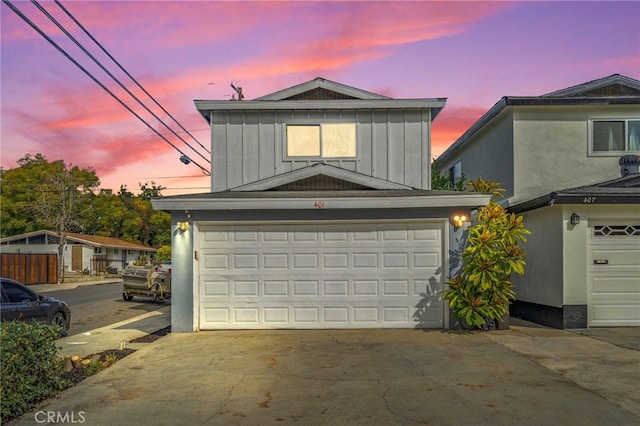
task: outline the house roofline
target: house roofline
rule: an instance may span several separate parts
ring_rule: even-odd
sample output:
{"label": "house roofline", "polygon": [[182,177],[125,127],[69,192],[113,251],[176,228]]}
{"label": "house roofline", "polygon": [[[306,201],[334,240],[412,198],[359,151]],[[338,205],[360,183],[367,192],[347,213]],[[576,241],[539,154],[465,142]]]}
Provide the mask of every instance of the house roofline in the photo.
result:
{"label": "house roofline", "polygon": [[431,121],[435,118],[445,106],[447,98],[418,98],[414,99],[352,99],[330,100],[270,100],[240,101],[218,100],[194,100],[195,106],[206,121],[210,122],[210,111],[264,111],[273,110],[277,111],[288,110],[349,110],[358,109],[363,110],[368,109],[372,110],[393,109],[403,110],[420,109],[431,109]]}
{"label": "house roofline", "polygon": [[411,187],[366,175],[327,164],[323,163],[315,163],[315,164],[291,171],[234,188],[229,191],[262,191],[267,190],[303,179],[318,175],[324,175],[376,189],[384,189],[388,190],[395,189],[403,189],[408,190],[412,189]]}
{"label": "house roofline", "polygon": [[160,198],[152,198],[153,209],[168,211],[234,210],[296,210],[329,209],[399,209],[412,208],[463,207],[474,208],[487,204],[492,196],[488,194],[459,192],[451,191],[404,190],[356,190],[352,191],[287,191],[265,192],[234,192],[228,191],[216,193],[194,194]]}
{"label": "house roofline", "polygon": [[[85,238],[86,237],[92,237],[91,235],[87,235],[74,233],[65,233],[65,238],[68,240],[96,247],[112,248],[147,251],[158,251],[154,248],[140,244],[123,241],[124,244],[110,243],[101,243]],[[25,238],[34,237],[40,235],[47,235],[58,238],[57,232],[46,230],[38,230],[12,236],[1,238],[0,243],[9,242]],[[100,238],[109,238],[116,239],[112,237],[97,237]]]}
{"label": "house roofline", "polygon": [[360,89],[320,77],[315,78],[315,79],[284,89],[257,98],[254,100],[281,100],[318,88],[322,88],[356,98],[361,99],[391,99],[389,97]]}
{"label": "house roofline", "polygon": [[437,166],[445,161],[463,146],[465,145],[468,140],[509,107],[520,106],[581,106],[604,105],[640,105],[640,97],[634,96],[594,97],[526,97],[506,96],[502,98],[490,109],[482,116],[435,160]]}

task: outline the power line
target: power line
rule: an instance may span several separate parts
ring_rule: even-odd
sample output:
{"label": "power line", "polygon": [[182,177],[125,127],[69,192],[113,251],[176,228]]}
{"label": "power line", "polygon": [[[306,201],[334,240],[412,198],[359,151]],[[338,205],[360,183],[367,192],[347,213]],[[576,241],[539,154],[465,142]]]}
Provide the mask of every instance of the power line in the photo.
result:
{"label": "power line", "polygon": [[[197,154],[206,161],[210,163],[210,160],[208,159],[196,150],[190,145],[153,112],[116,77],[109,71],[71,34],[66,29],[62,24],[58,21],[42,6],[35,0],[31,0],[31,2],[52,22],[77,46],[97,65],[108,75],[142,107],[165,127],[177,137]],[[165,111],[164,108],[160,107]]]}
{"label": "power line", "polygon": [[[57,50],[90,78],[132,114],[152,131],[182,155],[188,158],[186,154],[161,134],[127,105],[116,95],[103,84],[85,68],[73,58],[69,54],[47,35],[32,21],[25,15],[14,5],[8,0],[2,0],[9,8],[46,40]],[[195,161],[191,161],[205,174],[210,175],[209,171]]]}
{"label": "power line", "polygon": [[78,26],[120,69],[151,99],[152,99],[157,106],[165,113],[186,133],[200,146],[209,154],[212,153],[204,146],[185,128],[164,108],[160,104],[150,93],[146,91],[138,81],[124,69],[124,68],[89,32],[58,0],[54,1]]}

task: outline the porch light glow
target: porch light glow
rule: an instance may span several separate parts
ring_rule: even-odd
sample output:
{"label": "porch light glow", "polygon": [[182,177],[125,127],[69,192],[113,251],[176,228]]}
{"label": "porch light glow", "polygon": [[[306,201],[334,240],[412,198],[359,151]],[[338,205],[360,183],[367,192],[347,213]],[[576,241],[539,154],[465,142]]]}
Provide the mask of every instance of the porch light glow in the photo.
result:
{"label": "porch light glow", "polygon": [[459,228],[462,227],[463,224],[466,220],[467,222],[467,217],[464,215],[455,215],[453,218],[453,224],[455,228]]}

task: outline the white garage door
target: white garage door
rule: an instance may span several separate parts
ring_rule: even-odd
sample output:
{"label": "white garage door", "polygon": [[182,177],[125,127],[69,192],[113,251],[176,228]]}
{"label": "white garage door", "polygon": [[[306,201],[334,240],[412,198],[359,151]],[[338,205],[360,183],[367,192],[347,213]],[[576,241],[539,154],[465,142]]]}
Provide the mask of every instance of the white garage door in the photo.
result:
{"label": "white garage door", "polygon": [[636,222],[624,223],[612,223],[594,224],[591,237],[591,250],[588,296],[588,326],[640,326],[640,224]]}
{"label": "white garage door", "polygon": [[197,239],[199,279],[198,291],[199,329],[260,328],[377,328],[382,327],[413,328],[443,328],[443,302],[439,299],[443,281],[442,265],[443,241],[442,222],[377,223],[251,225],[200,225]]}

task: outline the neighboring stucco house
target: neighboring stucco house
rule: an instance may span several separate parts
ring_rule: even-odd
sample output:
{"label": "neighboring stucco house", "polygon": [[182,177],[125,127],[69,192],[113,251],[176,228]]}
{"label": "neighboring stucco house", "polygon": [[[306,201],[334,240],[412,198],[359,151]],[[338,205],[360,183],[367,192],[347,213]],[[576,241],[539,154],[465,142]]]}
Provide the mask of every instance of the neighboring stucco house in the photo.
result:
{"label": "neighboring stucco house", "polygon": [[[115,238],[74,233],[66,233],[66,243],[63,250],[65,271],[91,272],[89,273],[103,272],[110,268],[119,272],[127,266],[142,257],[151,258],[157,250],[148,246]],[[8,237],[0,239],[0,253],[45,254],[58,254],[59,237],[55,231],[41,230]]]}
{"label": "neighboring stucco house", "polygon": [[504,97],[436,160],[436,169],[456,180],[463,174],[467,181],[480,177],[501,183],[506,190],[504,204],[509,210],[525,216],[525,226],[533,232],[524,246],[527,252],[527,265],[524,277],[514,277],[518,299],[511,307],[511,315],[559,328],[581,328],[589,326],[640,326],[640,177],[637,164],[640,151],[640,81],[616,74],[537,97]]}
{"label": "neighboring stucco house", "polygon": [[444,280],[460,263],[450,252],[457,252],[461,232],[451,225],[451,218],[488,202],[487,194],[430,191],[431,123],[445,105],[446,99],[393,99],[320,78],[251,101],[197,100],[196,107],[211,127],[212,176],[210,192],[152,199],[153,208],[172,213],[172,331],[244,328],[441,328],[449,326],[448,311],[440,296]]}

